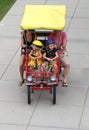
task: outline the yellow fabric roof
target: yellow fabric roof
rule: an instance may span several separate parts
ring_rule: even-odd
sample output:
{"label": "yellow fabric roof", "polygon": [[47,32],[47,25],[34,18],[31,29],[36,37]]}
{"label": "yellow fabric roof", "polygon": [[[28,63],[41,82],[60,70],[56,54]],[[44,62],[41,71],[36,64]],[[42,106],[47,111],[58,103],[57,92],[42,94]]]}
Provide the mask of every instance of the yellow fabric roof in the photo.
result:
{"label": "yellow fabric roof", "polygon": [[66,6],[64,5],[59,6],[53,5],[26,5],[25,10],[23,16],[21,26],[20,24],[21,29],[25,30],[30,29],[40,29],[55,30],[63,30],[65,28],[66,16]]}

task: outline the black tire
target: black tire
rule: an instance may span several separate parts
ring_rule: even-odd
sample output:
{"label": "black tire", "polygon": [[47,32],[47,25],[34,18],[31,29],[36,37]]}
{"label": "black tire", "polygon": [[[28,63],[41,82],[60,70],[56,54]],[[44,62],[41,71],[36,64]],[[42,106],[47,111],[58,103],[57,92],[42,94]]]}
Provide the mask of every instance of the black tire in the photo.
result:
{"label": "black tire", "polygon": [[31,86],[29,85],[27,86],[28,96],[28,104],[31,104]]}
{"label": "black tire", "polygon": [[53,104],[56,104],[56,86],[54,84],[53,89]]}

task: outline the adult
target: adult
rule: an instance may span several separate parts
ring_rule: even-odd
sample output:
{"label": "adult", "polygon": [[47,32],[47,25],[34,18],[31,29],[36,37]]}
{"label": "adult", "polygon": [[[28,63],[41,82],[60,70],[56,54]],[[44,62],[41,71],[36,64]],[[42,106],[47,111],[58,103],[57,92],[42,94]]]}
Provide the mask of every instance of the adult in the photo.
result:
{"label": "adult", "polygon": [[61,64],[64,69],[63,70],[63,79],[62,83],[63,87],[67,87],[68,86],[67,79],[68,74],[70,69],[70,65],[69,56],[67,50],[67,46],[66,48],[67,44],[67,33],[65,32],[60,31],[56,30],[55,30],[47,37],[49,38],[53,38],[55,41],[55,47],[59,48],[58,49],[59,56],[60,58]]}
{"label": "adult", "polygon": [[37,39],[37,36],[34,30],[28,30],[26,31],[22,31],[21,34],[21,53],[19,67],[20,77],[19,86],[23,86],[22,85],[24,82],[24,66],[25,62],[26,48],[32,47],[31,46],[33,41]]}

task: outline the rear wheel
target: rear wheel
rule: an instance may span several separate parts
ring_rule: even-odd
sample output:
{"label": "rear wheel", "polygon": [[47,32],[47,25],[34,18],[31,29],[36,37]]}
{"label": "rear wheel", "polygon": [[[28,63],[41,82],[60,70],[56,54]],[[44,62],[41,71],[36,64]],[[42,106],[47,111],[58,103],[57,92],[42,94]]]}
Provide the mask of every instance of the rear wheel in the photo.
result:
{"label": "rear wheel", "polygon": [[56,86],[54,84],[53,89],[53,104],[56,104]]}
{"label": "rear wheel", "polygon": [[28,104],[31,104],[31,86],[29,85],[27,86],[28,96]]}

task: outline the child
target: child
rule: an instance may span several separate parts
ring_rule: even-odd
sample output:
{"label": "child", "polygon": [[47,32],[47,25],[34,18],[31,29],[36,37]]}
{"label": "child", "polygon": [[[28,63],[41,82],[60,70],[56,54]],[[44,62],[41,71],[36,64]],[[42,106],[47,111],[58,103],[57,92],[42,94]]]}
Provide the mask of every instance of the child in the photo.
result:
{"label": "child", "polygon": [[56,58],[58,58],[58,55],[57,50],[54,46],[55,42],[53,39],[48,39],[46,43],[47,43],[47,47],[45,53],[43,54],[44,62],[42,65],[42,66],[45,72],[46,71],[47,71],[48,66],[51,65],[53,73],[55,71],[57,67],[56,62]]}
{"label": "child", "polygon": [[42,59],[41,49],[43,45],[39,40],[36,40],[32,42],[32,49],[30,53],[29,54],[29,59],[28,66],[32,69],[36,68],[37,67],[39,71],[41,71]]}

